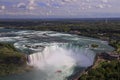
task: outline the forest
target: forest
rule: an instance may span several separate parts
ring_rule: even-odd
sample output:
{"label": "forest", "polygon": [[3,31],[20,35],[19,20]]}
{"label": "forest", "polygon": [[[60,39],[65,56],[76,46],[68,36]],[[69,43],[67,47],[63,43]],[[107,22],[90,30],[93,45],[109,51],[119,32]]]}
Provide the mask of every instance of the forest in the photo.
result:
{"label": "forest", "polygon": [[25,72],[23,71],[27,70],[26,62],[27,60],[26,61],[26,56],[23,54],[17,51],[12,44],[8,43],[0,43],[0,76],[8,75],[18,73]]}
{"label": "forest", "polygon": [[88,74],[83,74],[80,78],[79,80],[119,80],[120,78],[119,73],[120,75],[120,62],[118,60],[114,60],[110,62],[105,61],[101,63],[94,69],[90,69],[87,73]]}

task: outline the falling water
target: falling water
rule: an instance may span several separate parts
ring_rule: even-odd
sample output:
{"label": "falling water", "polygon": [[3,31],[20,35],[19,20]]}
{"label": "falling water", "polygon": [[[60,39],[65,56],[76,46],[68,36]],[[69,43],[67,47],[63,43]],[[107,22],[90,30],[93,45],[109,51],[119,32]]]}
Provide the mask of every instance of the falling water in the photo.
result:
{"label": "falling water", "polygon": [[[4,80],[67,80],[67,77],[71,76],[75,72],[75,68],[78,67],[77,71],[84,68],[84,69],[92,65],[94,61],[95,56],[97,53],[98,52],[111,51],[114,49],[107,44],[107,43],[97,39],[90,38],[73,35],[61,33],[59,33],[51,31],[32,31],[32,34],[30,30],[20,31],[15,31],[9,30],[7,33],[3,31],[1,32],[2,36],[0,38],[0,42],[9,42],[13,43],[16,48],[17,49],[22,52],[28,55],[28,65],[33,66],[34,70],[30,72],[25,73],[18,75],[12,75],[7,77],[6,76]],[[92,48],[88,46],[92,44],[92,43],[100,45],[99,46],[98,48]],[[9,36],[9,34],[11,35],[13,36]]]}
{"label": "falling water", "polygon": [[[49,71],[54,73],[52,73],[51,74],[56,75],[56,73],[60,73],[59,74],[61,73],[61,75],[59,75],[60,79],[61,78],[60,80],[64,79],[65,77],[62,76],[67,76],[72,75],[74,68],[74,66],[85,67],[91,66],[93,63],[95,55],[93,51],[91,51],[88,49],[78,48],[80,47],[73,48],[70,46],[68,46],[64,44],[61,46],[57,45],[59,44],[55,44],[51,46],[46,46],[44,50],[42,52],[38,52],[30,55],[29,58],[29,62],[28,64],[37,68],[38,69],[47,71],[46,69],[50,70],[52,71]],[[52,69],[50,68],[55,68],[53,69],[51,70]],[[56,76],[55,78],[58,77],[58,76]],[[55,80],[54,78],[52,79]],[[75,47],[74,45],[73,47]],[[51,73],[49,73],[47,73],[49,74]]]}

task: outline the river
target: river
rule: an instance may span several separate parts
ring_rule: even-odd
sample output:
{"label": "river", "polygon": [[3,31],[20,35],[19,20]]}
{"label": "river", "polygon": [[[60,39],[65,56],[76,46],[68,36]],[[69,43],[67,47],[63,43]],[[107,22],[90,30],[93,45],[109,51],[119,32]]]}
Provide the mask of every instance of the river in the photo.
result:
{"label": "river", "polygon": [[[33,66],[34,67],[32,71],[23,73],[0,77],[0,80],[66,80],[70,79],[70,77],[75,75],[76,73],[80,72],[80,73],[90,66],[93,65],[94,60],[97,53],[108,52],[112,51],[115,49],[108,45],[108,42],[93,38],[80,36],[70,34],[62,33],[51,31],[43,31],[25,30],[6,29],[0,29],[0,42],[12,43],[15,47],[18,50],[28,55],[28,61],[27,65]],[[93,44],[97,44],[99,46],[95,48],[94,49],[91,45]]]}

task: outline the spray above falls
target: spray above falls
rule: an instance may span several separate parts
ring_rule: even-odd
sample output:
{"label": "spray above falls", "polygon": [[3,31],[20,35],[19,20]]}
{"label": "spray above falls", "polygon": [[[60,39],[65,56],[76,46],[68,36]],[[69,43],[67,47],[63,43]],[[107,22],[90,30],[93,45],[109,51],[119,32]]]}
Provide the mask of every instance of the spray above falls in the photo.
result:
{"label": "spray above falls", "polygon": [[[95,55],[99,52],[110,51],[114,49],[108,45],[106,41],[104,41],[92,38],[85,37],[69,34],[61,33],[50,31],[43,31],[25,30],[9,30],[7,33],[3,31],[4,32],[0,32],[0,33],[4,34],[0,37],[0,42],[9,42],[13,43],[16,48],[20,51],[27,54],[28,56],[28,65],[30,65],[34,67],[35,71],[31,73],[27,73],[26,75],[30,75],[33,74],[32,76],[28,76],[31,77],[29,80],[64,80],[75,73],[80,70],[83,70],[88,67],[92,65],[94,61]],[[96,44],[99,46],[95,48],[91,47],[91,44]],[[34,75],[36,76],[32,77]],[[45,75],[43,76],[40,75]],[[77,68],[79,69],[76,69]],[[36,79],[33,79],[34,78]]]}

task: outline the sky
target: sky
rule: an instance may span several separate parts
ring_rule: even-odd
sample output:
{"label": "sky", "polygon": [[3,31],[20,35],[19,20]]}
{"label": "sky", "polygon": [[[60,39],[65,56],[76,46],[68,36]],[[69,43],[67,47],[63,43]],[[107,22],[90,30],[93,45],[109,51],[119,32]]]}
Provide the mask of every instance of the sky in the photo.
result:
{"label": "sky", "polygon": [[0,18],[97,18],[114,17],[120,17],[120,0],[0,0]]}

